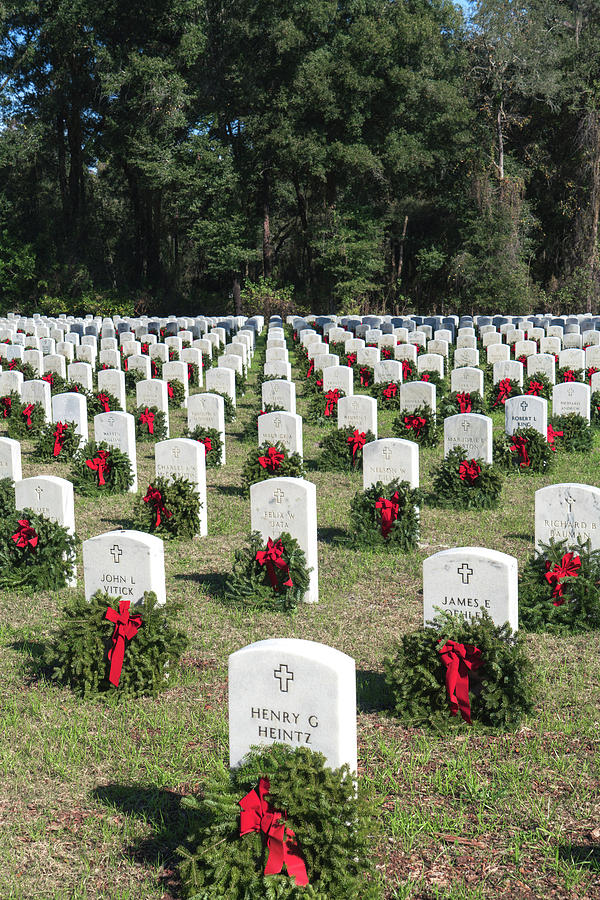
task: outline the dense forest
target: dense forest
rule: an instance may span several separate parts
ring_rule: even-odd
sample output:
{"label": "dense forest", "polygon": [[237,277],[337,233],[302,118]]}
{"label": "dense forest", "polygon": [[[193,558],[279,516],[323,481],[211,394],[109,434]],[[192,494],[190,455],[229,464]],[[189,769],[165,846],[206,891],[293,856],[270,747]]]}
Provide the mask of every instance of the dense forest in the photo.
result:
{"label": "dense forest", "polygon": [[0,5],[0,310],[95,311],[177,311],[252,303],[263,295],[293,297],[294,307],[327,311],[595,310],[600,301],[600,2],[594,0],[477,0],[468,16],[449,0],[152,0],[140,4],[108,0],[4,0]]}

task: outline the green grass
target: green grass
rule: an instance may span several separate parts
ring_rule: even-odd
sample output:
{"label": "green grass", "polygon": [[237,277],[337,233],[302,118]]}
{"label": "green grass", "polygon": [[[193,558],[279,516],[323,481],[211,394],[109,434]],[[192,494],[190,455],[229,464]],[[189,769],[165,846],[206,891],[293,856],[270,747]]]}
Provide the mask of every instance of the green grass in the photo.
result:
{"label": "green grass", "polygon": [[[347,530],[351,497],[361,488],[361,476],[317,471],[315,465],[322,428],[304,425],[304,451],[309,477],[317,485],[320,588],[320,604],[303,607],[291,615],[226,607],[219,596],[220,585],[249,529],[249,501],[240,494],[240,474],[253,441],[243,441],[243,426],[261,406],[254,388],[257,365],[255,361],[247,392],[238,405],[238,420],[227,427],[227,467],[207,470],[209,537],[200,540],[164,543],[168,596],[185,604],[181,621],[191,640],[179,677],[158,700],[136,700],[125,705],[101,700],[85,702],[39,678],[34,665],[70,591],[53,594],[17,592],[0,595],[0,897],[42,900],[163,900],[180,897],[174,851],[187,829],[180,797],[201,789],[207,775],[227,761],[227,656],[247,643],[269,637],[301,637],[327,643],[353,656],[357,663],[359,771],[376,797],[380,833],[372,848],[390,900],[475,900],[479,898],[600,898],[600,843],[590,835],[600,824],[600,660],[597,635],[528,637],[528,649],[537,671],[536,711],[516,734],[482,735],[476,729],[448,737],[402,727],[386,712],[387,693],[382,676],[384,657],[403,633],[420,625],[422,616],[422,559],[448,546],[481,545],[515,555],[521,565],[533,550],[534,491],[545,484],[571,480],[598,485],[599,440],[590,454],[558,455],[549,476],[516,475],[505,478],[499,510],[455,512],[422,506],[420,549],[405,555],[353,551],[334,540]],[[76,500],[76,528],[81,539],[129,524],[134,496]],[[37,464],[31,445],[23,444],[23,474],[69,475],[66,464]],[[153,475],[153,444],[139,443],[138,452],[139,487],[144,493]],[[442,456],[441,446],[420,452],[421,486],[428,488],[432,469]],[[171,436],[184,433],[185,411],[171,413]],[[380,413],[379,436],[389,436],[395,413]],[[308,406],[298,378],[298,413]],[[502,414],[493,414],[495,429],[503,428]],[[81,553],[77,565],[82,586]]]}

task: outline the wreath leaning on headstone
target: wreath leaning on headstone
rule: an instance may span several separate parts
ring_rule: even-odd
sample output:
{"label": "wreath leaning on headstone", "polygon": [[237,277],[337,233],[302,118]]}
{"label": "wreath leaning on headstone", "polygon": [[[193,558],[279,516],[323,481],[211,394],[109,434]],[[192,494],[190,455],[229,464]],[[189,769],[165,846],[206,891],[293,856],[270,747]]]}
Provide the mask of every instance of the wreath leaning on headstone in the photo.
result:
{"label": "wreath leaning on headstone", "polygon": [[488,392],[487,403],[490,410],[498,410],[502,411],[506,400],[514,396],[521,394],[521,387],[518,381],[514,379],[505,378],[494,384],[492,384]]}
{"label": "wreath leaning on headstone", "polygon": [[575,369],[569,366],[561,367],[556,371],[556,384],[562,383],[580,382],[585,380],[585,373],[583,369]]}
{"label": "wreath leaning on headstone", "polygon": [[236,409],[231,398],[228,393],[217,391],[211,391],[224,399],[224,418],[226,423],[233,423],[236,419]]}
{"label": "wreath leaning on headstone", "polygon": [[0,479],[0,518],[4,518],[13,514],[16,510],[15,503],[15,491],[13,479],[8,477]]}
{"label": "wreath leaning on headstone", "polygon": [[591,414],[591,425],[596,428],[600,427],[600,391],[596,391],[592,393],[591,398],[590,412]]}
{"label": "wreath leaning on headstone", "polygon": [[306,474],[302,458],[297,452],[290,454],[287,448],[279,441],[274,445],[266,442],[256,449],[250,450],[242,472],[242,493],[247,496],[249,492],[250,485],[273,477],[288,477],[305,478]]}
{"label": "wreath leaning on headstone", "polygon": [[401,382],[391,381],[374,383],[371,388],[371,394],[377,401],[379,408],[386,409],[400,409],[400,390]]}
{"label": "wreath leaning on headstone", "polygon": [[510,436],[503,433],[495,436],[493,443],[493,462],[506,472],[515,472],[529,474],[549,471],[553,463],[553,446],[535,428],[529,427],[528,428],[518,429]]}
{"label": "wreath leaning on headstone", "polygon": [[[324,756],[305,747],[292,748],[278,743],[267,749],[256,750],[248,755],[241,766],[230,771],[223,767],[204,789],[202,797],[186,797],[183,802],[191,817],[191,831],[185,845],[177,851],[182,860],[179,867],[185,897],[200,900],[223,897],[232,900],[382,900],[381,877],[375,873],[373,858],[375,819],[374,805],[347,765],[335,770],[328,767]],[[283,826],[279,837],[279,828],[271,826],[274,817]]]}
{"label": "wreath leaning on headstone", "polygon": [[10,392],[9,394],[0,396],[0,424],[4,423],[8,426],[8,420],[12,417],[14,409],[16,409],[20,403],[20,395],[16,392]]}
{"label": "wreath leaning on headstone", "polygon": [[538,396],[547,400],[551,399],[553,386],[549,380],[544,374],[537,372],[524,378],[523,391],[523,395]]}
{"label": "wreath leaning on headstone", "polygon": [[117,448],[111,447],[106,442],[97,442],[91,439],[73,457],[70,479],[73,484],[75,491],[88,496],[96,496],[102,494],[113,494],[126,492],[133,483],[134,478],[130,458]]}
{"label": "wreath leaning on headstone", "polygon": [[130,602],[98,592],[88,602],[81,594],[63,607],[63,619],[45,651],[44,663],[51,671],[51,678],[61,684],[66,684],[83,697],[116,692],[121,697],[154,696],[172,683],[172,677],[181,655],[189,644],[186,635],[175,629],[173,620],[181,606],[169,603],[157,607],[156,596],[153,592],[145,592],[143,601],[130,610]]}
{"label": "wreath leaning on headstone", "polygon": [[13,589],[19,587],[26,587],[32,590],[54,590],[64,587],[74,572],[76,538],[68,533],[67,529],[42,515],[29,509],[11,511],[0,520],[0,588]]}
{"label": "wreath leaning on headstone", "polygon": [[158,442],[166,439],[167,433],[165,412],[155,406],[139,406],[135,412],[136,441],[147,442]]}
{"label": "wreath leaning on headstone", "polygon": [[199,533],[200,522],[199,518],[201,503],[199,496],[192,483],[188,479],[180,478],[166,479],[158,476],[148,487],[146,495],[137,497],[133,512],[133,527],[137,530],[157,535],[163,539],[180,538],[192,538]]}
{"label": "wreath leaning on headstone", "polygon": [[586,418],[576,413],[571,413],[566,415],[554,416],[551,421],[552,433],[558,448],[567,452],[585,452],[591,449],[593,445],[593,432]]}
{"label": "wreath leaning on headstone", "polygon": [[75,422],[63,422],[48,423],[41,429],[34,453],[36,458],[42,461],[49,461],[56,460],[60,462],[70,461],[80,446],[81,437],[76,431]]}
{"label": "wreath leaning on headstone", "polygon": [[429,405],[423,405],[410,412],[401,409],[400,415],[392,422],[392,431],[395,437],[413,441],[424,446],[433,447],[438,443],[440,430],[435,414]]}
{"label": "wreath leaning on headstone", "polygon": [[247,546],[235,552],[232,571],[225,581],[224,598],[232,604],[241,604],[262,609],[267,608],[288,611],[295,609],[302,600],[309,586],[310,570],[307,566],[305,554],[296,540],[287,533],[283,533],[275,540],[269,539],[265,541],[258,532],[252,532],[249,536]]}
{"label": "wreath leaning on headstone", "polygon": [[179,408],[183,406],[185,399],[185,389],[182,383],[177,379],[172,379],[167,381],[168,407]]}
{"label": "wreath leaning on headstone", "polygon": [[325,392],[315,392],[310,398],[306,415],[306,420],[314,424],[320,425],[329,424],[337,424],[337,417],[338,403],[341,398],[346,396],[344,391],[336,388]]}
{"label": "wreath leaning on headstone", "polygon": [[41,403],[23,403],[20,399],[16,399],[12,404],[11,414],[7,421],[8,436],[13,439],[20,440],[30,440],[38,438],[46,422],[44,408]]}
{"label": "wreath leaning on headstone", "polygon": [[95,391],[90,393],[86,393],[88,413],[91,417],[101,413],[113,411],[122,411],[119,400],[113,395],[106,391]]}
{"label": "wreath leaning on headstone", "polygon": [[524,637],[511,631],[510,625],[496,626],[485,611],[482,617],[468,621],[448,613],[440,614],[431,624],[404,635],[394,654],[385,660],[386,680],[393,696],[393,711],[403,723],[419,726],[428,725],[438,730],[473,722],[488,727],[506,730],[517,728],[521,720],[532,708],[532,666],[527,655]]}
{"label": "wreath leaning on headstone", "polygon": [[451,392],[447,397],[442,398],[439,405],[439,415],[442,420],[450,416],[469,413],[485,414],[485,404],[479,392],[459,392]]}
{"label": "wreath leaning on headstone", "polygon": [[58,374],[54,372],[48,372],[41,376],[41,380],[46,381],[50,386],[52,396],[53,395],[66,392],[67,381]]}
{"label": "wreath leaning on headstone", "polygon": [[357,547],[374,548],[386,546],[404,552],[416,548],[419,536],[419,519],[418,506],[422,496],[420,491],[412,488],[407,481],[394,480],[386,484],[379,482],[364,491],[359,491],[352,500],[350,514],[350,542]]}
{"label": "wreath leaning on headstone", "polygon": [[201,426],[197,426],[191,431],[186,429],[185,436],[190,439],[195,440],[203,444],[205,449],[205,463],[207,468],[216,468],[221,466],[222,462],[222,450],[223,444],[221,434],[217,429],[211,428],[205,428]]}
{"label": "wreath leaning on headstone", "polygon": [[437,507],[459,509],[492,508],[497,506],[502,487],[502,478],[492,466],[478,459],[470,458],[469,452],[460,447],[454,447],[432,472],[433,481],[432,489],[427,495],[427,504]]}
{"label": "wreath leaning on headstone", "polygon": [[324,437],[319,444],[321,451],[318,461],[318,468],[327,471],[360,471],[362,467],[363,449],[365,444],[375,440],[375,436],[370,430],[363,432],[351,427],[334,429]]}
{"label": "wreath leaning on headstone", "polygon": [[591,544],[589,540],[568,544],[566,540],[542,544],[539,551],[526,562],[520,573],[519,596],[519,616],[521,628],[531,631],[580,631],[600,628],[600,550],[591,551]]}

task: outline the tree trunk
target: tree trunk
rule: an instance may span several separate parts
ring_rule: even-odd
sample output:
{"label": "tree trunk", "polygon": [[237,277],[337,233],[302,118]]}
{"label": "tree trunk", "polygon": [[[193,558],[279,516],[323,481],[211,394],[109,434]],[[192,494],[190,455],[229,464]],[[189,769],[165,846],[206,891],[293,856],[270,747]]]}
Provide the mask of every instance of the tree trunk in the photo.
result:
{"label": "tree trunk", "polygon": [[262,192],[263,210],[263,274],[265,278],[269,278],[272,274],[273,254],[270,226],[270,186],[267,172],[265,171],[263,178],[263,188]]}
{"label": "tree trunk", "polygon": [[408,215],[405,214],[402,233],[398,248],[398,259],[396,273],[396,281],[399,282],[401,278],[403,266],[404,248],[407,231],[408,219]]}
{"label": "tree trunk", "polygon": [[63,233],[66,234],[70,228],[68,226],[69,218],[66,173],[66,156],[64,134],[64,119],[62,113],[58,112],[56,120],[57,136],[58,164],[59,186],[60,190],[63,224]]}
{"label": "tree trunk", "polygon": [[501,101],[497,115],[497,130],[498,152],[498,161],[497,166],[499,178],[502,182],[504,179],[504,144],[502,122],[504,115],[503,104]]}
{"label": "tree trunk", "polygon": [[240,282],[239,275],[235,274],[233,281],[233,291],[234,313],[237,317],[242,314],[241,299],[241,287]]}

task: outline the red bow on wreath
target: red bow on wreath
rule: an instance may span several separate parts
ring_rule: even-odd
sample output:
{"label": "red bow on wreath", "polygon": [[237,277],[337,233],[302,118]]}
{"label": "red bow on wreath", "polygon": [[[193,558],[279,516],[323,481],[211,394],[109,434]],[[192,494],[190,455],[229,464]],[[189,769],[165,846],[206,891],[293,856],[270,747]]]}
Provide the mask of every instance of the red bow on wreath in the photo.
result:
{"label": "red bow on wreath", "polygon": [[197,439],[204,445],[205,449],[205,456],[212,451],[212,441],[210,437],[205,437]]}
{"label": "red bow on wreath", "polygon": [[531,461],[528,456],[527,447],[528,442],[527,439],[521,436],[512,436],[512,444],[509,450],[517,452],[519,459],[519,467],[528,467],[531,465]]}
{"label": "red bow on wreath", "polygon": [[155,527],[158,528],[161,523],[161,514],[167,520],[174,516],[172,512],[167,510],[160,491],[149,485],[146,496],[143,498],[145,502],[153,505],[155,514],[156,514]]}
{"label": "red bow on wreath", "polygon": [[510,379],[506,378],[501,380],[498,384],[498,391],[496,400],[493,405],[504,404],[511,394],[511,384]]}
{"label": "red bow on wreath", "polygon": [[360,383],[363,386],[369,386],[371,377],[371,370],[367,367],[361,367],[359,371]]}
{"label": "red bow on wreath", "polygon": [[91,460],[86,460],[86,466],[93,471],[97,472],[98,476],[98,486],[104,486],[106,482],[105,481],[104,474],[110,472],[109,459],[109,452],[104,450],[99,450],[96,457]]}
{"label": "red bow on wreath", "polygon": [[140,415],[139,422],[147,425],[149,434],[154,435],[154,420],[155,416],[153,412],[146,407],[144,411]]}
{"label": "red bow on wreath", "polygon": [[14,370],[18,369],[18,367],[19,363],[18,363],[17,359],[12,359],[9,364],[9,370]]}
{"label": "red bow on wreath", "polygon": [[393,523],[397,520],[399,512],[399,495],[397,490],[389,500],[381,496],[375,503],[375,508],[381,510],[381,533],[384,538],[389,534],[393,527]]}
{"label": "red bow on wreath", "polygon": [[191,382],[193,378],[194,374],[194,366],[192,363],[188,363],[188,381]]}
{"label": "red bow on wreath", "polygon": [[568,369],[562,374],[563,383],[576,381],[576,376],[573,370]]}
{"label": "red bow on wreath", "polygon": [[429,372],[423,372],[420,379],[421,381],[428,382],[430,381],[431,376]]}
{"label": "red bow on wreath", "polygon": [[289,877],[294,877],[297,886],[305,886],[309,883],[305,863],[300,854],[294,832],[284,824],[285,813],[276,812],[266,798],[271,785],[267,778],[260,778],[257,789],[251,790],[239,803],[241,808],[240,825],[240,836],[254,832],[261,832],[266,836],[268,855],[264,871],[265,875],[281,873],[285,863]]}
{"label": "red bow on wreath", "polygon": [[43,380],[49,383],[51,387],[54,385],[54,381],[52,373],[48,373],[42,377],[42,381]]}
{"label": "red bow on wreath", "polygon": [[404,424],[407,430],[414,430],[417,437],[419,437],[427,423],[426,419],[423,417],[410,414],[404,417]]}
{"label": "red bow on wreath", "polygon": [[17,547],[23,549],[29,546],[31,549],[35,549],[38,543],[39,538],[35,530],[30,524],[29,520],[18,520],[19,527],[17,531],[12,537]]}
{"label": "red bow on wreath", "polygon": [[481,473],[481,467],[476,460],[472,459],[470,461],[464,460],[460,463],[459,470],[459,478],[472,486],[479,477]]}
{"label": "red bow on wreath", "polygon": [[571,551],[563,556],[560,563],[556,563],[553,567],[549,561],[546,562],[546,570],[545,578],[549,585],[553,586],[552,597],[559,598],[553,601],[553,605],[558,606],[562,605],[565,601],[563,593],[563,585],[560,581],[561,578],[572,577],[578,577],[581,564],[581,559]]}
{"label": "red bow on wreath", "polygon": [[146,355],[150,354],[149,353],[149,344],[147,343],[142,343],[141,346],[140,351],[141,349],[141,354]]}
{"label": "red bow on wreath", "polygon": [[592,376],[598,372],[598,368],[592,366],[588,368],[587,373],[587,377],[588,383],[590,383],[591,385]]}
{"label": "red bow on wreath", "polygon": [[446,687],[452,715],[456,716],[459,710],[464,721],[471,725],[471,713],[469,697],[469,672],[474,671],[481,667],[483,663],[481,651],[473,645],[465,645],[448,639],[439,652],[446,669]]}
{"label": "red bow on wreath", "polygon": [[97,394],[97,399],[100,404],[106,413],[110,411],[110,403],[109,398],[107,394],[101,392]]}
{"label": "red bow on wreath", "polygon": [[387,399],[395,398],[397,394],[397,384],[391,381],[383,390],[383,396]]}
{"label": "red bow on wreath", "polygon": [[537,381],[530,381],[529,385],[526,391],[526,395],[540,396],[543,392],[544,388],[543,384]]}
{"label": "red bow on wreath", "polygon": [[348,353],[346,357],[346,362],[348,367],[352,366],[356,363],[357,355],[356,353]]}
{"label": "red bow on wreath", "polygon": [[310,360],[310,361],[306,376],[308,378],[310,378],[313,372],[314,366],[314,358]]}
{"label": "red bow on wreath", "polygon": [[53,433],[54,440],[53,455],[54,457],[58,457],[63,448],[64,442],[66,438],[68,429],[68,424],[66,423],[58,422]]}
{"label": "red bow on wreath", "polygon": [[265,469],[273,472],[281,466],[281,464],[285,457],[283,452],[278,451],[274,446],[269,447],[265,456],[259,457],[258,461],[261,466]]}
{"label": "red bow on wreath", "polygon": [[456,393],[456,400],[458,404],[461,415],[462,414],[470,413],[472,409],[472,403],[471,394],[467,392],[462,393]]}
{"label": "red bow on wreath", "polygon": [[404,359],[402,362],[402,375],[404,380],[405,380],[411,377],[413,373],[412,367],[408,360]]}
{"label": "red bow on wreath", "polygon": [[284,549],[281,539],[275,542],[269,537],[267,544],[267,549],[256,553],[255,560],[262,566],[266,566],[267,572],[272,588],[276,590],[282,589],[278,582],[276,569],[281,570],[282,574],[288,578],[282,584],[283,587],[292,587],[293,583],[290,576],[288,564],[283,557]]}
{"label": "red bow on wreath", "polygon": [[555,431],[551,424],[547,426],[547,441],[552,451],[556,452],[557,449],[555,445],[555,438],[564,436],[564,431]]}
{"label": "red bow on wreath", "polygon": [[171,382],[169,380],[167,383],[167,387],[168,395],[169,399],[172,399],[174,395],[173,387]]}
{"label": "red bow on wreath", "polygon": [[324,415],[327,417],[331,416],[337,406],[340,395],[340,393],[338,389],[328,391],[325,395],[326,403]]}
{"label": "red bow on wreath", "polygon": [[355,460],[357,452],[362,449],[366,442],[366,433],[357,431],[359,429],[355,429],[352,434],[347,439],[347,443],[351,445],[353,462]]}
{"label": "red bow on wreath", "polygon": [[108,652],[108,659],[110,663],[109,680],[114,686],[118,686],[122,669],[126,641],[130,641],[136,634],[142,623],[142,619],[140,615],[129,616],[130,600],[120,600],[118,614],[112,607],[108,608],[104,618],[116,625],[112,635],[112,646]]}
{"label": "red bow on wreath", "polygon": [[22,415],[26,418],[26,427],[30,429],[32,426],[32,421],[31,417],[35,409],[35,405],[31,403],[26,406],[22,411]]}
{"label": "red bow on wreath", "polygon": [[11,413],[12,401],[10,397],[6,396],[2,398],[3,410],[2,409],[3,418],[8,418]]}

